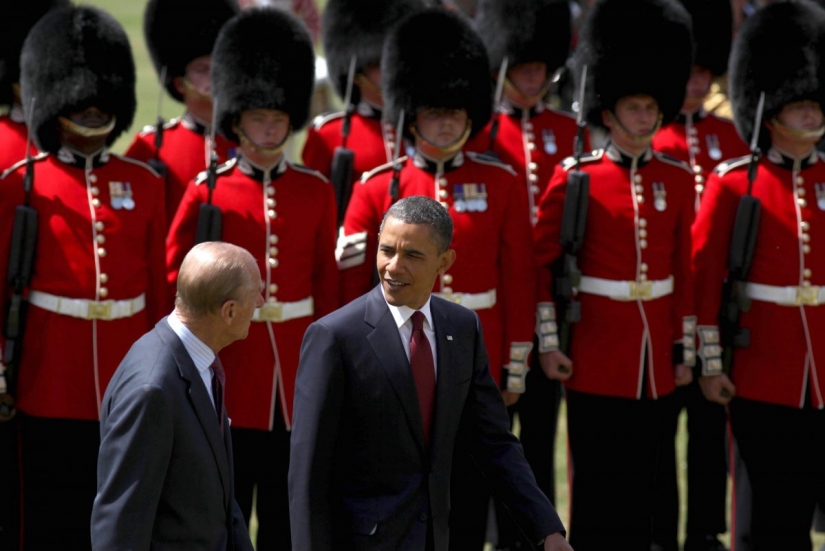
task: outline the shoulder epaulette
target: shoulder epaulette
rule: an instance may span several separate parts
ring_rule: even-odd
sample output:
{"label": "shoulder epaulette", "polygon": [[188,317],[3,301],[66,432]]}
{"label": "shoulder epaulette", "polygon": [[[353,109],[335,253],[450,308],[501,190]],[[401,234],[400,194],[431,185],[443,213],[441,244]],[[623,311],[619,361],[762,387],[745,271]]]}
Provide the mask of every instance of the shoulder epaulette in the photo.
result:
{"label": "shoulder epaulette", "polygon": [[[237,161],[237,157],[223,163],[217,167],[216,174],[220,175],[232,169],[235,165]],[[195,179],[195,184],[199,185],[207,181],[208,174],[208,170],[204,170],[197,175]]]}
{"label": "shoulder epaulette", "polygon": [[[5,170],[0,177],[0,179],[4,179],[7,175],[15,171],[25,165],[28,159],[24,158]],[[31,158],[35,162],[41,161],[48,157],[48,153],[42,152]]]}
{"label": "shoulder epaulette", "polygon": [[[396,163],[395,161],[391,161],[363,173],[359,181],[363,184],[364,183],[374,176],[387,170],[392,168]],[[401,156],[397,161],[397,163],[401,164],[405,163],[409,156]]]}
{"label": "shoulder epaulette", "polygon": [[326,124],[330,122],[344,117],[346,113],[342,112],[336,112],[332,113],[324,114],[316,116],[313,120],[313,127],[315,131],[319,130]]}
{"label": "shoulder epaulette", "polygon": [[[604,149],[599,149],[589,152],[591,154],[583,155],[580,161],[583,164],[600,160],[604,153]],[[563,170],[568,171],[576,166],[576,161],[575,157],[571,156],[564,159],[561,164],[562,164]]]}
{"label": "shoulder epaulette", "polygon": [[[145,125],[142,129],[139,134],[140,136],[144,136],[155,133],[157,129],[157,124],[152,124],[150,125]],[[179,124],[181,119],[178,117],[170,120],[163,125],[164,131],[175,127]]]}
{"label": "shoulder epaulette", "polygon": [[692,174],[693,174],[689,164],[681,160],[664,153],[654,150],[653,153],[654,156],[661,161],[679,167]]}
{"label": "shoulder epaulette", "polygon": [[153,168],[149,165],[141,161],[128,157],[123,156],[118,154],[108,153],[112,156],[118,159],[126,162],[132,164],[139,166],[148,170],[155,176],[159,178],[160,174]]}
{"label": "shoulder epaulette", "polygon": [[508,164],[504,163],[493,157],[483,154],[472,152],[465,152],[465,155],[471,160],[478,163],[490,166],[494,166],[502,169],[514,176],[517,175],[516,171]]}
{"label": "shoulder epaulette", "polygon": [[315,176],[327,183],[330,181],[320,172],[316,170],[310,168],[303,165],[290,162],[288,162],[288,166],[296,171]]}
{"label": "shoulder epaulette", "polygon": [[748,164],[751,159],[751,155],[740,157],[727,160],[722,162],[717,165],[713,172],[721,176],[725,174],[731,170]]}

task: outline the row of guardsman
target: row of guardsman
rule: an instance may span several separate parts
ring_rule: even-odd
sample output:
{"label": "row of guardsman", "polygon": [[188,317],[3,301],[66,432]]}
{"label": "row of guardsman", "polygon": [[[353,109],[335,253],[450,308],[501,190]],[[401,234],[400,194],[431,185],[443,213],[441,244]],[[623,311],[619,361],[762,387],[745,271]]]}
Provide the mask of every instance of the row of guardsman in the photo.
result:
{"label": "row of guardsman", "polygon": [[[567,406],[571,486],[570,537],[576,550],[612,549],[616,535],[633,551],[676,550],[678,507],[674,442],[678,413],[687,407],[689,433],[686,551],[723,549],[716,536],[726,531],[727,425],[738,447],[736,548],[807,550],[814,506],[825,501],[825,255],[825,163],[815,148],[825,129],[825,10],[808,0],[776,1],[749,17],[732,43],[731,6],[720,0],[598,0],[590,7],[571,60],[579,121],[545,104],[556,74],[571,57],[570,6],[559,0],[481,0],[474,21],[421,0],[328,0],[323,18],[323,43],[332,81],[346,110],[317,118],[308,129],[301,167],[284,159],[285,142],[308,123],[315,57],[308,33],[296,16],[269,7],[240,11],[234,0],[149,0],[144,31],[162,86],[186,108],[181,118],[144,128],[123,157],[106,150],[133,123],[136,75],[128,40],[120,24],[102,10],[58,0],[32,0],[16,8],[1,35],[0,98],[11,107],[0,128],[0,248],[3,339],[2,425],[0,548],[89,549],[89,518],[94,496],[101,398],[115,369],[133,342],[173,307],[176,277],[184,255],[199,240],[224,240],[248,249],[258,262],[266,289],[248,337],[221,352],[227,379],[226,401],[235,440],[236,496],[248,520],[257,494],[258,550],[290,548],[286,475],[293,395],[301,338],[309,324],[373,287],[378,228],[384,212],[399,198],[421,194],[439,200],[454,219],[457,260],[432,291],[476,311],[483,329],[492,373],[520,426],[524,451],[544,492],[553,499],[556,418],[563,385]],[[457,449],[452,482],[451,548],[479,550],[484,542],[490,491],[468,453]],[[734,123],[704,111],[702,104],[713,81],[727,72]],[[498,511],[499,548],[527,545],[504,511]],[[590,135],[607,141],[591,153]]]}

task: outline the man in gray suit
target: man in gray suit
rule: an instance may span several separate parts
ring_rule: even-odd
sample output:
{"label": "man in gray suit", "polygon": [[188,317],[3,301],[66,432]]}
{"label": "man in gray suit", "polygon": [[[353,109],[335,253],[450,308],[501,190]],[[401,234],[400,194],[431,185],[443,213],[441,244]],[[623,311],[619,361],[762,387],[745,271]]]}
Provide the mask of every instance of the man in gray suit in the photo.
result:
{"label": "man in gray suit", "polygon": [[173,548],[177,550],[253,550],[245,523],[234,497],[232,454],[229,419],[223,406],[223,369],[216,354],[221,348],[246,337],[255,308],[263,305],[261,276],[255,260],[245,249],[226,243],[210,242],[193,247],[181,264],[175,310],[135,343],[118,368],[104,396],[101,417],[101,442],[98,466],[98,489],[92,514],[91,529],[93,549],[106,551]]}

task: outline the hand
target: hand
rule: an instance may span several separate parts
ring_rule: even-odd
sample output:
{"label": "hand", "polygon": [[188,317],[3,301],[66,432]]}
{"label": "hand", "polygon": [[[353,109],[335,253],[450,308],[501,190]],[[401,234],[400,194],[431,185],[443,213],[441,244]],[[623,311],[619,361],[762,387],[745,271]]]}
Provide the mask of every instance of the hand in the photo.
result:
{"label": "hand", "polygon": [[546,537],[544,541],[544,551],[574,551],[570,545],[560,533],[556,533]]}
{"label": "hand", "polygon": [[548,378],[563,381],[569,380],[573,373],[573,362],[562,352],[556,349],[556,351],[541,353],[539,355],[539,362],[543,371]]}
{"label": "hand", "polygon": [[727,405],[736,394],[736,388],[727,375],[722,374],[717,375],[703,376],[699,378],[699,384],[704,395],[709,401],[725,405]]}
{"label": "hand", "polygon": [[691,383],[693,379],[693,373],[691,368],[683,364],[679,364],[674,367],[675,383],[677,387],[685,386]]}
{"label": "hand", "polygon": [[502,396],[504,400],[505,406],[509,407],[517,403],[521,395],[520,393],[516,393],[508,390],[502,390]]}

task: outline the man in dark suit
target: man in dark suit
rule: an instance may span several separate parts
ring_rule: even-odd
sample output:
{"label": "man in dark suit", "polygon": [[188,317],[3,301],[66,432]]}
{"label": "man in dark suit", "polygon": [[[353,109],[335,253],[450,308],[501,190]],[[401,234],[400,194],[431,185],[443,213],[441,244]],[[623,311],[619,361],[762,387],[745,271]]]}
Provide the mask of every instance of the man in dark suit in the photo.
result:
{"label": "man in dark suit", "polygon": [[414,195],[392,205],[381,224],[377,261],[380,286],[310,326],[303,340],[295,397],[289,481],[293,549],[303,551],[339,549],[447,550],[449,538],[450,482],[453,451],[457,441],[470,445],[476,461],[529,539],[547,550],[570,550],[558,515],[537,485],[515,437],[509,432],[509,421],[499,389],[489,374],[488,359],[478,318],[471,310],[431,295],[434,283],[450,268],[457,254],[450,247],[453,225],[448,211],[435,200]]}
{"label": "man in dark suit", "polygon": [[227,243],[209,242],[194,247],[181,264],[175,310],[135,344],[119,366],[105,394],[101,413],[101,442],[98,465],[98,487],[91,524],[93,550],[148,549],[172,545],[177,550],[253,550],[243,517],[234,497],[232,454],[229,419],[223,406],[223,370],[216,352],[233,342],[246,337],[255,308],[263,305],[261,276],[254,258],[244,249]]}

